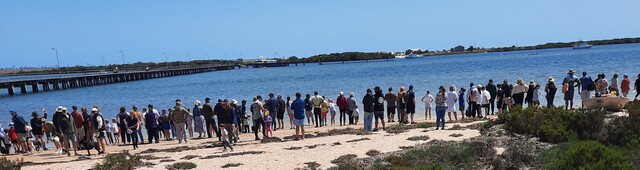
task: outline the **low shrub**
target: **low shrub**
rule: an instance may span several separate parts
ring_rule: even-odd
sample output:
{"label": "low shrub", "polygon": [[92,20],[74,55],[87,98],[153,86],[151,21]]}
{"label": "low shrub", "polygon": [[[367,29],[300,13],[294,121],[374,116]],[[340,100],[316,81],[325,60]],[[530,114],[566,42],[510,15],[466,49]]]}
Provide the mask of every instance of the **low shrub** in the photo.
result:
{"label": "low shrub", "polygon": [[573,142],[563,143],[554,147],[542,155],[545,169],[633,169],[632,163],[627,156],[623,152],[606,146],[596,141],[581,141],[577,142]]}
{"label": "low shrub", "polygon": [[5,157],[0,157],[0,169],[7,170],[20,170],[22,166],[23,165],[21,165],[23,161],[22,159],[18,160],[10,160]]}
{"label": "low shrub", "polygon": [[198,166],[194,163],[190,162],[177,162],[170,165],[167,165],[166,168],[170,170],[176,170],[193,169],[197,167]]}
{"label": "low shrub", "polygon": [[141,157],[136,155],[131,155],[131,154],[127,152],[123,152],[121,153],[116,153],[108,154],[106,155],[104,160],[103,160],[102,164],[99,163],[94,166],[93,169],[98,170],[109,170],[113,169],[124,170],[132,170],[142,165]]}
{"label": "low shrub", "polygon": [[611,144],[631,148],[637,148],[640,144],[640,124],[637,122],[640,122],[640,103],[634,102],[627,105],[627,111],[630,115],[627,117],[618,117],[614,118],[605,126],[603,134],[601,135],[600,142],[607,144]]}
{"label": "low shrub", "polygon": [[370,150],[365,153],[367,156],[372,156],[370,157],[376,156],[380,154],[380,151],[374,150]]}
{"label": "low shrub", "polygon": [[513,133],[526,134],[539,137],[541,141],[546,142],[557,143],[566,142],[573,139],[592,140],[598,139],[604,126],[604,122],[606,111],[599,109],[591,109],[565,110],[559,107],[543,108],[529,108],[523,109],[518,106],[508,111],[504,112],[499,115],[500,119],[505,122],[504,128]]}

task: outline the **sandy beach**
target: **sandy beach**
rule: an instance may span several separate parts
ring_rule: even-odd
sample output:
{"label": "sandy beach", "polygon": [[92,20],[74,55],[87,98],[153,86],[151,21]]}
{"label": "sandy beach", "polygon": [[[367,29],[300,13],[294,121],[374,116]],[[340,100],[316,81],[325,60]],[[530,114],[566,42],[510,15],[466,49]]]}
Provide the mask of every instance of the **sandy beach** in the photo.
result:
{"label": "sandy beach", "polygon": [[[319,168],[326,169],[335,165],[330,162],[344,154],[355,154],[360,158],[368,157],[365,153],[371,150],[376,150],[383,153],[401,150],[401,147],[408,147],[428,142],[428,140],[411,141],[407,138],[427,135],[430,140],[459,141],[475,137],[480,135],[479,131],[470,129],[450,130],[448,129],[456,125],[463,127],[483,121],[477,121],[470,123],[447,123],[447,130],[440,130],[436,131],[434,127],[424,129],[418,128],[397,134],[380,131],[365,135],[330,135],[319,137],[311,137],[301,141],[295,141],[290,138],[296,131],[287,129],[275,131],[274,136],[284,140],[283,142],[273,142],[263,143],[253,140],[253,133],[240,135],[240,143],[234,144],[234,152],[224,152],[216,138],[191,139],[187,144],[180,144],[176,141],[163,141],[159,144],[148,144],[142,145],[136,150],[131,150],[132,146],[108,146],[108,152],[113,153],[127,150],[133,154],[139,154],[146,157],[143,161],[150,166],[143,166],[138,169],[163,169],[167,166],[176,162],[188,161],[197,164],[197,169],[219,169],[228,164],[242,164],[235,167],[229,167],[229,169],[251,169],[258,167],[265,169],[293,169],[306,167],[305,163],[314,162],[319,164]],[[16,155],[6,156],[10,159],[23,159],[26,163],[23,169],[89,169],[104,159],[104,155],[97,155],[96,151],[92,149],[92,156],[86,156],[86,149],[78,152],[84,156],[77,157],[69,157],[61,155],[56,155],[51,151],[36,153],[32,155]],[[362,124],[347,126],[327,126],[319,128],[306,128],[308,134],[314,135],[326,132],[332,129],[362,128]],[[451,134],[461,134],[462,136],[455,137]],[[392,126],[398,123],[391,123]]]}

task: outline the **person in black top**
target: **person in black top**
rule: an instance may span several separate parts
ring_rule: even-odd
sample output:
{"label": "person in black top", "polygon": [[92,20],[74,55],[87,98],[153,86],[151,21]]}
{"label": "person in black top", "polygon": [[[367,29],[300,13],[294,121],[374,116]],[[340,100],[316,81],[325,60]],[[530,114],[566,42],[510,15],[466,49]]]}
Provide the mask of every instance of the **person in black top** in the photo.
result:
{"label": "person in black top", "polygon": [[313,111],[313,107],[310,100],[311,95],[310,94],[306,94],[306,98],[304,99],[305,105],[305,115],[307,119],[308,124],[307,125],[313,126],[314,122],[313,114],[312,109]]}
{"label": "person in black top", "polygon": [[279,125],[279,127],[275,129],[284,129],[284,122],[283,120],[285,112],[286,106],[285,101],[283,100],[281,95],[278,95],[277,98],[278,105],[276,118]]}
{"label": "person in black top", "polygon": [[135,116],[128,116],[126,119],[125,124],[128,129],[125,129],[125,133],[129,134],[133,143],[133,146],[134,150],[138,148],[138,139],[137,130],[139,129],[137,117]]}
{"label": "person in black top", "polygon": [[552,107],[554,106],[553,102],[557,89],[556,84],[555,86],[555,81],[553,77],[549,77],[548,82],[545,87],[546,97],[545,95],[547,102],[547,107]]}
{"label": "person in black top", "polygon": [[635,81],[634,86],[634,91],[636,92],[636,96],[634,97],[634,101],[637,100],[637,99],[640,94],[640,92],[637,91],[640,90],[640,74],[638,74],[638,79]]}
{"label": "person in black top", "polygon": [[214,118],[214,108],[211,103],[210,98],[206,98],[205,101],[202,112],[205,119],[205,125],[208,138],[211,138],[212,136],[212,131],[211,133],[212,129],[214,134],[215,133],[217,137],[220,137],[218,130],[217,125]]}
{"label": "person in black top", "polygon": [[492,116],[495,112],[495,102],[498,95],[497,92],[498,91],[497,87],[494,83],[492,79],[490,79],[488,84],[487,84],[485,88],[489,93],[491,97],[489,101],[490,102],[490,106],[491,114]]}
{"label": "person in black top", "polygon": [[376,86],[375,88],[374,101],[374,111],[375,127],[373,131],[378,131],[378,120],[380,120],[382,124],[382,128],[383,130],[385,129],[385,125],[384,116],[385,118],[384,111],[384,106],[385,98],[383,94],[382,90],[380,87]]}
{"label": "person in black top", "polygon": [[36,143],[37,142],[40,142],[40,147],[41,145],[42,149],[46,151],[47,150],[43,136],[44,134],[43,129],[43,125],[45,122],[38,114],[36,111],[32,112],[32,117],[34,117],[30,120],[30,124],[32,128],[32,133],[35,138]]}
{"label": "person in black top", "polygon": [[414,117],[416,105],[415,94],[413,90],[413,86],[411,85],[410,84],[409,89],[407,92],[406,109],[406,114],[409,115],[410,115],[411,123],[411,124],[415,124]]}
{"label": "person in black top", "polygon": [[89,120],[94,132],[98,134],[97,137],[98,142],[99,146],[93,146],[96,147],[100,147],[98,155],[103,154],[106,152],[106,123],[104,118],[99,111],[99,109],[95,106],[90,110],[92,111],[92,115],[91,115]]}

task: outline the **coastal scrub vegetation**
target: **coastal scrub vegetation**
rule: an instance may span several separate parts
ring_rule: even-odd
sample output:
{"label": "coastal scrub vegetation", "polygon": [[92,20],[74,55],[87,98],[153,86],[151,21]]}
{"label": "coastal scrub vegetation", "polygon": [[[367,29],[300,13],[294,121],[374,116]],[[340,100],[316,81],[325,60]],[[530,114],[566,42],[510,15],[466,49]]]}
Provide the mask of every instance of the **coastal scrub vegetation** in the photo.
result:
{"label": "coastal scrub vegetation", "polygon": [[166,168],[170,170],[176,170],[193,169],[197,167],[198,166],[194,163],[190,162],[177,162],[170,165],[167,165]]}
{"label": "coastal scrub vegetation", "polygon": [[121,152],[123,153],[113,153],[107,154],[102,163],[100,163],[96,164],[93,168],[93,170],[109,170],[113,169],[124,170],[132,170],[141,165],[142,165],[142,161],[140,156],[129,154],[131,153],[125,152]]}
{"label": "coastal scrub vegetation", "polygon": [[17,160],[12,160],[8,159],[5,157],[0,157],[0,169],[7,170],[20,170],[22,166],[23,161],[21,160],[23,159]]}

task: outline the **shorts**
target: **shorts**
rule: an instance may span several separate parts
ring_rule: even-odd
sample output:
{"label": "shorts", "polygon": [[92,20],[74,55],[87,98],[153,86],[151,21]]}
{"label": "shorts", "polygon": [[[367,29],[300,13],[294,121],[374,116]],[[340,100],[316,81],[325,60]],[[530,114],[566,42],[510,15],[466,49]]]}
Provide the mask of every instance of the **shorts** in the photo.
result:
{"label": "shorts", "polygon": [[290,113],[289,115],[288,113],[288,117],[291,119],[294,119],[294,114]]}
{"label": "shorts", "polygon": [[396,107],[387,107],[387,114],[395,114],[396,112]]}
{"label": "shorts", "polygon": [[285,111],[278,111],[277,113],[277,117],[276,115],[277,119],[283,119],[284,117],[284,115]]}
{"label": "shorts", "polygon": [[414,114],[415,112],[415,106],[407,106],[406,111],[407,114]]}
{"label": "shorts", "polygon": [[72,134],[66,134],[65,132],[64,137],[64,138],[63,142],[67,142],[67,141],[71,143],[76,142],[77,142],[77,140],[75,134],[71,133]]}
{"label": "shorts", "polygon": [[17,140],[18,142],[22,142],[26,141],[27,133],[17,133],[18,138]]}
{"label": "shorts", "polygon": [[455,104],[451,104],[453,105],[448,105],[448,106],[446,111],[449,112],[456,112],[457,110]]}
{"label": "shorts", "polygon": [[590,97],[590,91],[588,90],[582,90],[580,96],[581,94],[581,99],[584,100],[589,99]]}
{"label": "shorts", "polygon": [[306,109],[305,114],[307,118],[313,117],[313,111],[309,110],[307,110]]}
{"label": "shorts", "polygon": [[465,109],[465,105],[459,105],[459,110],[462,111],[460,112],[465,111],[466,107]]}
{"label": "shorts", "polygon": [[304,119],[294,119],[294,125],[297,126],[304,126],[305,124],[304,123]]}
{"label": "shorts", "polygon": [[564,100],[573,100],[574,91],[576,90],[570,89],[564,94]]}
{"label": "shorts", "polygon": [[76,135],[77,133],[79,138],[83,138],[87,135],[85,135],[84,127],[80,128],[76,128]]}
{"label": "shorts", "polygon": [[101,131],[99,132],[98,133],[98,138],[105,138],[106,134],[106,132],[105,131]]}
{"label": "shorts", "polygon": [[384,121],[384,111],[374,111],[374,116],[375,120],[379,119]]}

